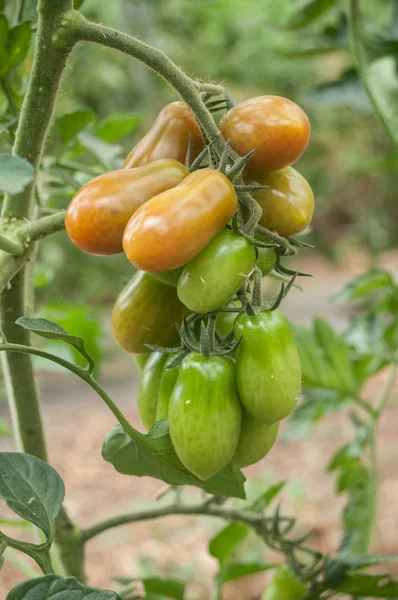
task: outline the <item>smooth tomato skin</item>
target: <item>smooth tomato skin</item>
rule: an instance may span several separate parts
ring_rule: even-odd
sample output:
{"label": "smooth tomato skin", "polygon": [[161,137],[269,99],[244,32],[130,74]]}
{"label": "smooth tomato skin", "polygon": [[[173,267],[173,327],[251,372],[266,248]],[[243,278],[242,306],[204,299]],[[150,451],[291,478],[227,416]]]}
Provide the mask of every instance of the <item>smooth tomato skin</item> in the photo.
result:
{"label": "smooth tomato skin", "polygon": [[88,253],[98,255],[113,255],[123,251],[122,243],[123,231],[130,218],[140,206],[154,196],[179,184],[188,174],[187,169],[175,160],[163,159],[134,169],[113,171],[103,174],[84,185],[73,197],[66,212],[65,223],[67,233],[74,245]]}
{"label": "smooth tomato skin", "polygon": [[276,439],[279,427],[279,422],[269,426],[251,416],[245,409],[242,409],[242,418],[240,435],[237,448],[234,456],[233,461],[240,469],[256,463],[265,457],[271,449]]}
{"label": "smooth tomato skin", "polygon": [[262,596],[261,600],[300,600],[304,597],[307,585],[299,580],[291,569],[286,565],[280,565],[275,571],[273,579]]}
{"label": "smooth tomato skin", "polygon": [[127,351],[138,354],[148,354],[148,347],[144,344],[168,345],[173,342],[177,335],[175,324],[181,322],[184,316],[189,312],[183,304],[178,299],[175,288],[165,285],[143,272],[137,272],[120,294],[115,303],[112,313],[112,329],[114,338],[119,345]]}
{"label": "smooth tomato skin", "polygon": [[140,166],[156,160],[168,158],[185,163],[189,137],[191,137],[191,150],[190,157],[192,162],[204,148],[204,144],[199,127],[190,108],[184,102],[178,101],[166,105],[159,114],[152,127],[136,146],[132,150],[123,164],[123,168],[130,168]]}
{"label": "smooth tomato skin", "polygon": [[129,221],[123,234],[123,248],[128,259],[139,269],[150,272],[159,272],[177,269],[192,260],[217,234],[231,219],[237,208],[237,195],[231,182],[219,171],[207,168],[194,171],[179,185],[154,197],[139,208]]}
{"label": "smooth tomato skin", "polygon": [[170,399],[176,383],[179,371],[179,365],[171,368],[166,367],[176,358],[176,354],[171,354],[167,360],[162,374],[158,394],[158,398],[156,416],[156,420],[164,419],[168,417],[168,410]]}
{"label": "smooth tomato skin", "polygon": [[297,403],[301,387],[301,373],[298,352],[286,317],[277,310],[272,311],[264,311],[255,316],[244,314],[239,315],[235,326],[236,338],[243,336],[236,355],[236,371],[239,396],[243,405],[251,415],[266,424],[270,425],[288,416],[294,409]]}
{"label": "smooth tomato skin", "polygon": [[253,268],[256,258],[255,249],[244,237],[225,228],[191,261],[185,266],[178,283],[177,292],[179,298],[192,312],[207,313],[222,307],[239,289],[243,285],[245,278]]}
{"label": "smooth tomato skin", "polygon": [[254,153],[247,165],[249,169],[259,169],[269,171],[280,169],[294,163],[304,152],[309,142],[311,130],[310,121],[302,109],[295,103],[285,98],[277,96],[259,96],[247,100],[237,105],[224,115],[219,125],[220,130],[224,137],[239,154],[243,156],[255,149]]}
{"label": "smooth tomato skin", "polygon": [[196,352],[188,354],[181,363],[177,381],[170,400],[168,415],[171,440],[178,456],[186,468],[202,480],[206,480],[218,472],[231,461],[239,439],[241,416],[241,408],[236,388],[234,363],[231,359],[219,356],[205,357]]}
{"label": "smooth tomato skin", "polygon": [[175,270],[160,272],[151,272],[150,275],[163,283],[172,287],[177,288],[178,282],[182,272],[183,268],[181,267]]}
{"label": "smooth tomato skin", "polygon": [[270,172],[253,172],[249,178],[256,183],[270,187],[253,193],[253,196],[259,204],[263,212],[259,223],[282,236],[290,236],[302,232],[311,222],[314,211],[314,196],[308,181],[297,171],[292,166],[278,171]]}
{"label": "smooth tomato skin", "polygon": [[144,367],[141,378],[137,398],[138,410],[141,421],[146,429],[150,429],[156,420],[156,416],[158,395],[161,379],[167,358],[167,354],[163,354],[159,352],[153,352],[150,356]]}
{"label": "smooth tomato skin", "polygon": [[258,247],[257,250],[258,254],[257,256],[256,263],[257,267],[261,270],[262,275],[265,276],[269,274],[273,270],[276,265],[277,261],[277,256],[276,251],[272,248],[262,248]]}
{"label": "smooth tomato skin", "polygon": [[[234,328],[235,322],[237,318],[239,313],[229,312],[222,312],[218,314],[216,324],[216,328],[220,333],[226,337],[231,333]],[[227,304],[227,307],[234,308],[241,308],[241,302],[238,300],[233,300]]]}

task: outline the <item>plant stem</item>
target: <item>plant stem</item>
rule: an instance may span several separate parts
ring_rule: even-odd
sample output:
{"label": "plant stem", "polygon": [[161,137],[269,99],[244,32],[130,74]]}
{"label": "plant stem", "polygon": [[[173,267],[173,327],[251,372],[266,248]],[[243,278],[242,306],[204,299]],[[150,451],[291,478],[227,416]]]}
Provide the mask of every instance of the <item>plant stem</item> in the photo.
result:
{"label": "plant stem", "polygon": [[65,211],[61,211],[55,214],[43,217],[21,228],[18,232],[18,237],[22,238],[29,243],[38,240],[65,229]]}
{"label": "plant stem", "polygon": [[368,69],[366,53],[362,41],[363,30],[360,10],[359,5],[359,0],[350,0],[348,13],[351,44],[352,53],[360,79],[372,106],[375,114],[381,123],[387,135],[394,145],[398,146],[398,139],[392,128],[389,120],[379,105],[378,101],[369,82],[367,70]]}
{"label": "plant stem", "polygon": [[24,249],[22,245],[16,242],[12,239],[7,237],[0,233],[0,250],[5,252],[14,256],[19,256],[23,254]]}

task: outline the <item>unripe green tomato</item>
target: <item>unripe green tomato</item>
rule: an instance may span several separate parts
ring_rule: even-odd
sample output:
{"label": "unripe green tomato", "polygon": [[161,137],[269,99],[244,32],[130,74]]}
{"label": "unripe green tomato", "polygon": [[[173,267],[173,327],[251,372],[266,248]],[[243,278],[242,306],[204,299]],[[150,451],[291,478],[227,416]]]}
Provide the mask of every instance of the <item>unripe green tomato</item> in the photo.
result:
{"label": "unripe green tomato", "polygon": [[307,585],[299,580],[291,569],[286,565],[281,565],[276,570],[273,579],[262,596],[261,600],[300,600],[304,597]]}
{"label": "unripe green tomato", "polygon": [[151,355],[149,352],[148,354],[144,354],[138,355],[140,354],[134,354],[133,357],[135,363],[141,372],[144,368],[147,361]]}
{"label": "unripe green tomato", "polygon": [[159,388],[158,397],[156,416],[157,421],[168,417],[168,410],[170,399],[176,383],[179,371],[179,365],[171,368],[167,368],[170,363],[176,358],[176,354],[172,354],[165,363],[165,367],[162,374]]}
{"label": "unripe green tomato", "polygon": [[176,288],[178,284],[179,279],[183,269],[183,267],[174,270],[161,272],[150,272],[149,274],[156,279],[161,282],[172,287]]}
{"label": "unripe green tomato", "polygon": [[276,439],[279,427],[279,422],[269,426],[253,417],[244,409],[242,409],[242,418],[240,435],[237,448],[233,460],[234,463],[241,468],[243,468],[256,463],[265,457],[271,449]]}
{"label": "unripe green tomato", "polygon": [[265,276],[269,274],[275,267],[277,262],[277,256],[276,251],[272,248],[261,248],[257,247],[258,255],[256,261],[257,266],[261,271],[262,275]]}
{"label": "unripe green tomato", "polygon": [[192,260],[185,266],[178,283],[177,292],[181,302],[191,310],[200,313],[207,313],[223,306],[239,289],[245,281],[245,277],[253,268],[255,261],[255,251],[253,246],[242,236],[228,229],[224,229]]}
{"label": "unripe green tomato", "polygon": [[150,356],[145,365],[140,382],[137,401],[139,414],[141,421],[145,428],[149,430],[155,422],[156,416],[159,387],[163,371],[167,358],[167,354],[163,354],[159,352],[153,352]]}
{"label": "unripe green tomato", "polygon": [[251,415],[268,425],[272,424],[286,417],[294,410],[299,397],[301,386],[301,374],[299,356],[287,319],[280,311],[262,311],[253,317],[242,313],[238,318],[235,326],[236,338],[243,336],[236,355],[236,368],[238,392],[243,405]]}
{"label": "unripe green tomato", "polygon": [[186,468],[202,480],[206,480],[217,473],[231,461],[239,439],[241,419],[241,408],[236,388],[234,363],[230,358],[218,356],[204,357],[200,353],[193,352],[186,356],[181,364],[177,380],[170,401],[168,415],[171,440],[178,457]]}
{"label": "unripe green tomato", "polygon": [[137,271],[129,283],[122,291],[116,301],[112,313],[112,328],[114,339],[126,351],[139,354],[148,354],[147,344],[165,346],[172,344],[177,335],[175,324],[181,322],[183,318],[189,312],[179,300],[175,289],[158,281],[145,272]]}
{"label": "unripe green tomato", "polygon": [[[234,325],[239,313],[235,312],[222,312],[218,315],[216,323],[216,327],[219,332],[226,337],[233,331]],[[238,300],[233,300],[226,305],[227,308],[241,308],[241,302]]]}

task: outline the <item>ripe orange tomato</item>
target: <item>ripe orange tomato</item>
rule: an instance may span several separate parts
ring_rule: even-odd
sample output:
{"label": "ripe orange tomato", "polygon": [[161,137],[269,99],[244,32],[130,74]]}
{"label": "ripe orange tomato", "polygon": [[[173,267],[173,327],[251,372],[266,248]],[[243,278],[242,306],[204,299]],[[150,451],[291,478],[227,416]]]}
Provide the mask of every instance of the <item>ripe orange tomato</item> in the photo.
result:
{"label": "ripe orange tomato", "polygon": [[108,172],[90,181],[77,192],[71,201],[66,213],[65,223],[67,234],[76,247],[88,253],[99,255],[110,255],[122,252],[122,238],[124,229],[129,219],[140,206],[155,195],[175,186],[181,182],[188,174],[187,169],[175,160],[164,159],[133,169]]}
{"label": "ripe orange tomato", "polygon": [[145,271],[168,271],[184,265],[195,257],[231,219],[238,206],[237,195],[231,182],[219,171],[207,168],[193,172],[179,185],[155,197],[140,207],[127,224],[123,237],[123,247],[128,259],[138,268]]}
{"label": "ripe orange tomato", "polygon": [[239,104],[226,113],[220,123],[219,127],[224,137],[239,154],[243,156],[255,149],[255,153],[248,162],[248,169],[276,170],[293,164],[303,153],[309,142],[311,127],[307,116],[300,107],[290,100],[277,96],[260,96],[245,101]]}
{"label": "ripe orange tomato", "polygon": [[260,224],[282,236],[290,236],[301,232],[308,226],[312,219],[314,208],[314,196],[308,181],[297,171],[292,166],[277,171],[269,172],[252,172],[249,177],[258,184],[270,186],[265,189],[253,192],[253,196],[260,205],[263,211]]}
{"label": "ripe orange tomato", "polygon": [[204,144],[199,127],[190,108],[183,101],[179,101],[168,104],[162,109],[152,127],[136,146],[132,150],[123,164],[123,168],[130,168],[142,165],[152,161],[164,158],[172,158],[184,164],[187,151],[189,137],[191,137],[191,150],[190,154],[191,160],[195,159],[204,148]]}

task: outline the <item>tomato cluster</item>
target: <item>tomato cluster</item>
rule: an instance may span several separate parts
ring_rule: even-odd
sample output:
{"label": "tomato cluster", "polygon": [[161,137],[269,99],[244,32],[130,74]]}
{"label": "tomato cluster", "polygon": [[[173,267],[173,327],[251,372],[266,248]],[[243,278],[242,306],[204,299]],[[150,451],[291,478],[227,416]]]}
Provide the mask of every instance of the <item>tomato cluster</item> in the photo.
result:
{"label": "tomato cluster", "polygon": [[[259,461],[269,452],[277,436],[280,421],[294,410],[300,391],[300,366],[297,352],[287,320],[275,306],[263,306],[259,289],[261,277],[280,267],[280,248],[267,237],[267,229],[286,237],[303,230],[311,221],[314,203],[311,187],[290,165],[300,157],[308,144],[310,129],[308,118],[298,106],[284,98],[265,96],[246,101],[227,112],[219,124],[220,131],[237,153],[243,155],[255,150],[239,170],[240,186],[234,183],[233,165],[221,159],[219,168],[201,163],[211,152],[190,109],[182,102],[171,103],[162,110],[151,129],[130,153],[121,169],[101,175],[81,188],[71,201],[66,214],[66,232],[76,246],[88,253],[106,255],[124,252],[137,271],[117,299],[112,312],[113,337],[121,347],[134,354],[143,370],[138,397],[138,408],[143,425],[148,429],[158,420],[167,418],[175,451],[186,468],[203,480],[208,479],[232,461],[241,468]],[[248,232],[239,193],[248,187],[253,190],[253,196],[262,210],[259,227]],[[183,164],[187,152],[195,161],[191,169]],[[257,292],[251,293],[253,274],[257,274]]]}

